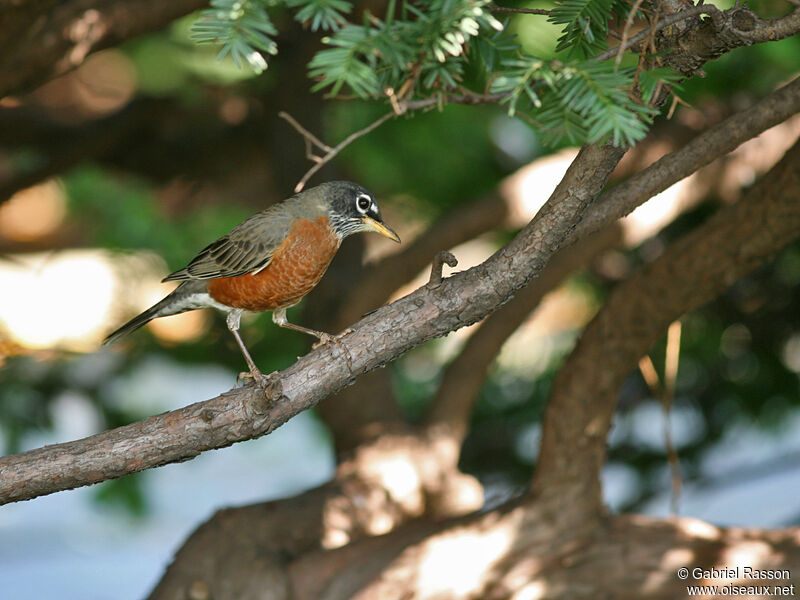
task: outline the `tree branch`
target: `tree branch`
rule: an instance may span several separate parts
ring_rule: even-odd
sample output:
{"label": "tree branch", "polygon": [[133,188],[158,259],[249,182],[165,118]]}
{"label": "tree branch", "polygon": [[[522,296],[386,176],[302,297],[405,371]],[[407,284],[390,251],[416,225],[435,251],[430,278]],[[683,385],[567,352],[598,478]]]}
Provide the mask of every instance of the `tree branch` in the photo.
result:
{"label": "tree branch", "polygon": [[800,143],[796,143],[778,164],[755,184],[737,204],[721,210],[703,225],[671,246],[662,256],[617,287],[599,313],[585,330],[579,343],[557,376],[545,414],[540,457],[533,490],[542,495],[553,489],[562,494],[569,488],[582,498],[591,498],[588,509],[598,511],[602,505],[599,476],[605,457],[605,445],[619,390],[626,377],[636,368],[638,361],[671,322],[715,297],[736,281],[770,259],[782,248],[800,235],[800,205],[796,200],[800,191]]}
{"label": "tree branch", "polygon": [[[662,158],[623,183],[605,192],[592,206],[570,236],[570,240],[577,240],[628,214],[640,205],[677,182],[800,111],[800,77],[756,103],[698,135],[684,146]],[[500,185],[499,189],[447,216],[427,229],[423,234],[400,251],[364,268],[352,300],[347,306],[338,328],[342,329],[372,308],[385,302],[393,290],[411,279],[425,267],[435,253],[443,248],[450,248],[468,239],[501,226],[509,217],[510,207]]]}
{"label": "tree branch", "polygon": [[491,12],[506,13],[520,14],[543,15],[549,15],[553,12],[551,10],[543,9],[519,8],[508,7],[492,6],[487,7]]}
{"label": "tree branch", "polygon": [[[138,174],[156,182],[170,181],[179,176],[209,183],[218,183],[233,195],[247,196],[251,185],[256,188],[259,205],[264,202],[265,187],[279,193],[279,185],[266,186],[263,163],[271,164],[276,172],[295,171],[285,154],[272,152],[266,162],[262,153],[271,151],[269,143],[277,133],[274,124],[259,111],[251,110],[240,126],[232,126],[220,119],[219,110],[224,98],[209,98],[207,104],[190,108],[168,99],[138,98],[117,112],[100,119],[72,125],[62,124],[47,111],[38,107],[0,108],[0,147],[27,151],[37,158],[31,165],[8,169],[0,177],[0,204],[18,191],[54,175],[60,174],[85,161],[94,161]],[[247,182],[239,182],[242,168],[250,174]],[[281,140],[281,149],[287,142]]]}
{"label": "tree branch", "polygon": [[[652,27],[646,28],[628,39],[624,31],[622,37],[620,44],[601,53],[593,57],[594,60],[601,61],[607,60],[616,56],[620,56],[627,50],[635,46],[646,39],[655,32],[657,32],[689,18],[703,14],[715,14],[720,11],[713,5],[709,5],[701,4],[688,9],[659,18],[658,23]],[[626,31],[629,25],[626,22]]]}
{"label": "tree branch", "polygon": [[665,39],[658,45],[660,49],[667,48],[671,50],[660,57],[662,65],[675,68],[685,75],[690,76],[697,72],[704,63],[715,59],[736,48],[757,43],[780,40],[800,32],[800,11],[796,10],[788,15],[777,19],[763,20],[745,5],[737,5],[727,10],[711,9],[711,5],[704,5],[709,11],[711,18],[686,31],[678,30],[662,30],[661,34]]}
{"label": "tree branch", "polygon": [[579,219],[586,207],[599,193],[623,153],[619,148],[591,145],[583,148],[546,205],[520,234],[481,265],[448,278],[433,290],[426,286],[360,320],[340,341],[352,358],[352,371],[338,344],[319,347],[282,372],[272,376],[266,396],[258,386],[235,389],[213,399],[74,442],[59,444],[0,459],[0,502],[8,503],[93,483],[149,468],[191,458],[203,451],[264,435],[353,381],[359,375],[383,365],[425,341],[480,320],[508,300],[514,292],[539,273]]}
{"label": "tree branch", "polygon": [[[335,147],[331,147],[323,143],[315,136],[307,130],[286,112],[282,112],[278,115],[291,124],[304,138],[307,142],[307,157],[315,163],[303,176],[294,188],[295,193],[299,193],[314,174],[331,161],[345,148],[358,139],[370,133],[391,118],[398,115],[394,112],[389,112],[365,127],[349,135]],[[320,157],[310,152],[309,143],[313,144],[327,153]]]}

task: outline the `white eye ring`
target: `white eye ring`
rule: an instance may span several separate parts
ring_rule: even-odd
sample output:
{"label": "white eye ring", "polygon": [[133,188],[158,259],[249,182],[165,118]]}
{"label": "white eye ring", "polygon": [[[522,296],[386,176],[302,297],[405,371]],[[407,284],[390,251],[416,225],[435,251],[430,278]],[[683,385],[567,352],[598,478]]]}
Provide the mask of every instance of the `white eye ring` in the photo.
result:
{"label": "white eye ring", "polygon": [[359,213],[364,214],[368,212],[372,205],[372,201],[371,197],[366,194],[359,194],[356,199],[356,207]]}

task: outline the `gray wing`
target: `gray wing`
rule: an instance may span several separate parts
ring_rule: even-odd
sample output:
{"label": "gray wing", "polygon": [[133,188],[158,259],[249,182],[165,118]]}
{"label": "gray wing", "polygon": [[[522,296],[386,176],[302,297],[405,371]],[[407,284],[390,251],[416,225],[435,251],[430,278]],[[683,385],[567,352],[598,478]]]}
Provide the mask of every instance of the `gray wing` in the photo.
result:
{"label": "gray wing", "polygon": [[294,217],[290,212],[278,210],[276,205],[251,217],[236,227],[229,233],[206,247],[185,267],[167,276],[163,281],[185,281],[195,279],[205,280],[223,277],[234,277],[255,271],[268,265],[276,249],[286,237],[291,227]]}

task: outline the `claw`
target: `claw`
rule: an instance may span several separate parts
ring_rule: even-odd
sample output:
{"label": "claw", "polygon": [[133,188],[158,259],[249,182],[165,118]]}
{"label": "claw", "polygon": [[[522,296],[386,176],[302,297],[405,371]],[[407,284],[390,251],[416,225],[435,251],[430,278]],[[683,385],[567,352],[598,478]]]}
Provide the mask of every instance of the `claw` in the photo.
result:
{"label": "claw", "polygon": [[320,331],[319,340],[317,343],[313,344],[312,349],[315,349],[321,346],[333,343],[341,350],[346,360],[349,372],[353,374],[352,356],[348,350],[344,345],[339,338],[344,335],[352,331],[348,329],[338,336],[334,336]]}

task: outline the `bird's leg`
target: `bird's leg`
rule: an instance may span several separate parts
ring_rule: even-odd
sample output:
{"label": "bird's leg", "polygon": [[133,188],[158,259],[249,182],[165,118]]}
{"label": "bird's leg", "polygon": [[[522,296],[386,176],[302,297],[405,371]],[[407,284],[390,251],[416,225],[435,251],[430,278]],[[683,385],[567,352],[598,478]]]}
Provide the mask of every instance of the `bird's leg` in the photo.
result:
{"label": "bird's leg", "polygon": [[250,373],[241,373],[238,377],[251,377],[261,386],[262,374],[251,357],[239,333],[240,320],[243,311],[240,309],[234,309],[229,312],[226,319],[228,327],[235,339],[241,351],[250,370]]}
{"label": "bird's leg", "polygon": [[323,332],[300,326],[289,322],[286,316],[286,308],[274,310],[271,318],[275,324],[281,327],[293,330],[317,337],[321,343],[327,343],[332,341],[336,338],[333,335]]}
{"label": "bird's leg", "polygon": [[334,343],[341,349],[345,357],[349,369],[352,374],[352,358],[348,350],[336,336],[320,331],[300,326],[289,322],[286,316],[286,307],[273,311],[272,319],[275,324],[281,327],[286,328],[311,335],[318,338],[319,342],[313,345],[313,349],[322,344]]}

